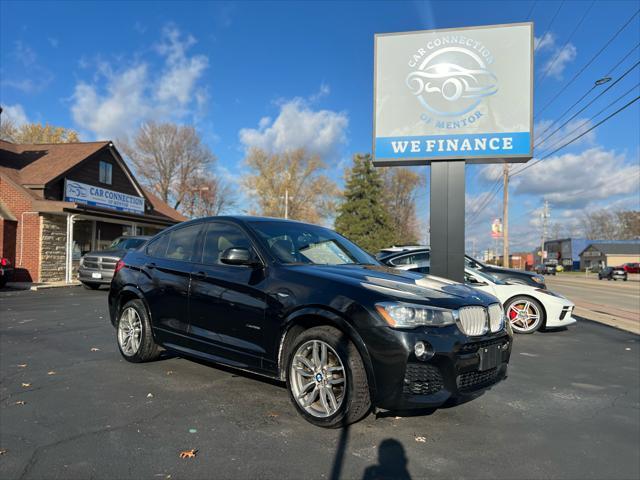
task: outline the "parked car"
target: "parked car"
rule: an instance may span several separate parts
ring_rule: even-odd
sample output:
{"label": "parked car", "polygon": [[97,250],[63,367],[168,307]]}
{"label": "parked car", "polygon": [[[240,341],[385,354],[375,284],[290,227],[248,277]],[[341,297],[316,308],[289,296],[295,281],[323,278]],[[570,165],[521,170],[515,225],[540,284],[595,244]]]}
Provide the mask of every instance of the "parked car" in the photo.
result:
{"label": "parked car", "polygon": [[465,283],[473,287],[495,296],[502,302],[505,314],[510,322],[514,332],[527,334],[532,333],[540,329],[550,329],[564,327],[576,323],[576,319],[571,316],[575,307],[574,303],[563,296],[547,289],[542,289],[520,284],[509,284],[493,278],[483,273],[469,269],[465,269]]}
{"label": "parked car", "polygon": [[626,263],[622,266],[626,273],[640,273],[640,263]]}
{"label": "parked car", "polygon": [[[381,250],[376,256],[382,263],[395,268],[426,274],[430,273],[430,249],[427,247],[391,247],[393,248]],[[539,288],[546,288],[544,277],[535,273],[489,265],[479,261],[465,254],[465,268],[468,268],[485,273],[496,279],[511,283],[530,285]]]}
{"label": "parked car", "polygon": [[0,260],[0,288],[5,287],[6,283],[12,280],[14,272],[14,268],[8,258],[2,257]]}
{"label": "parked car", "polygon": [[117,331],[117,345],[124,359],[134,363],[157,359],[162,347],[185,356],[235,367],[285,382],[293,405],[306,420],[321,427],[339,427],[366,417],[372,406],[393,410],[437,407],[450,399],[473,395],[504,379],[512,347],[512,333],[496,297],[455,282],[435,278],[420,286],[428,276],[389,269],[352,242],[326,228],[292,221],[254,217],[213,217],[188,221],[161,232],[141,249],[128,252],[118,263],[109,294],[110,319]]}
{"label": "parked car", "polygon": [[601,280],[605,279],[610,280],[616,280],[620,279],[627,282],[628,277],[627,273],[622,266],[617,267],[605,267],[598,272],[598,279]]}
{"label": "parked car", "polygon": [[555,264],[540,264],[535,266],[534,271],[539,274],[544,275],[556,275],[557,269]]}
{"label": "parked car", "polygon": [[78,273],[78,279],[87,289],[97,289],[101,286],[110,284],[113,276],[115,267],[118,261],[127,251],[141,247],[151,236],[122,236],[115,239],[106,250],[88,252],[81,258]]}

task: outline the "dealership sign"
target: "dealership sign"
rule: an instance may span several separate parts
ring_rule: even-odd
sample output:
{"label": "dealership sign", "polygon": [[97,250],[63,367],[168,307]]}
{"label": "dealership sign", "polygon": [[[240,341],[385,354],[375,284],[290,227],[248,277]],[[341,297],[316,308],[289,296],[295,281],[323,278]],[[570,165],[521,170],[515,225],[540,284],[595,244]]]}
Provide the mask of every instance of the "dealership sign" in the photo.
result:
{"label": "dealership sign", "polygon": [[65,201],[75,202],[100,207],[108,208],[133,213],[144,214],[144,198],[123,193],[70,180],[65,180]]}
{"label": "dealership sign", "polygon": [[516,24],[444,30],[381,34],[375,36],[374,108],[374,160],[377,165],[427,164],[433,161],[463,159],[473,163],[489,163],[508,158],[511,162],[526,161],[532,157],[532,73],[533,29],[531,23]]}

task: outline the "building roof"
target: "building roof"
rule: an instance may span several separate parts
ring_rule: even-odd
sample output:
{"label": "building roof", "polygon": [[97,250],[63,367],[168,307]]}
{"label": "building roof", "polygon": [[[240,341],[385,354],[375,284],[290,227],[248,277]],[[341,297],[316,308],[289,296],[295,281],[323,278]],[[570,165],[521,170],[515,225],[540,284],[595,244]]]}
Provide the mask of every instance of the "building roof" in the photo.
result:
{"label": "building roof", "polygon": [[142,194],[153,209],[153,214],[176,221],[185,221],[185,217],[156,196],[141,187],[130,172],[111,141],[63,143],[59,144],[16,144],[0,140],[0,175],[22,190],[33,202],[34,210],[41,211],[56,211],[75,206],[74,202],[66,202],[58,200],[46,200],[38,197],[30,187],[42,186],[61,177],[67,172],[94,154],[105,148],[109,148],[123,168],[129,173],[134,185]]}
{"label": "building roof", "polygon": [[594,248],[606,255],[640,255],[640,242],[634,242],[633,241],[626,243],[593,243],[591,244],[581,252],[581,255],[588,249],[593,247]]}

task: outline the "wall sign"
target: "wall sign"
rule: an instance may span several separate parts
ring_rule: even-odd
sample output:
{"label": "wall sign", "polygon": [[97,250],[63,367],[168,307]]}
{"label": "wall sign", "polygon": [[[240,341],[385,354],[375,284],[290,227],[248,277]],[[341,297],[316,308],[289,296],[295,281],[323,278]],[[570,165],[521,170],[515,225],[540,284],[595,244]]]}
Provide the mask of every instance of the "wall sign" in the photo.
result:
{"label": "wall sign", "polygon": [[464,159],[471,163],[494,163],[498,159],[507,159],[511,162],[524,162],[532,157],[533,23],[515,24],[440,30],[382,34],[375,35],[374,100],[374,164],[379,165],[418,165],[440,160]]}
{"label": "wall sign", "polygon": [[65,191],[64,200],[121,211],[144,214],[144,208],[145,202],[143,197],[134,196],[119,192],[66,179],[65,182]]}

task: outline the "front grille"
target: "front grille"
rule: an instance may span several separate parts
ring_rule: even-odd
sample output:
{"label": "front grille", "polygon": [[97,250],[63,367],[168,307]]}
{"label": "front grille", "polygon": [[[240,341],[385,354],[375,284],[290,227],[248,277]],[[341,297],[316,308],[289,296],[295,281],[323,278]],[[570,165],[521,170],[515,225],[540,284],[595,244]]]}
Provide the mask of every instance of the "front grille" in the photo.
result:
{"label": "front grille", "polygon": [[464,307],[459,310],[459,317],[461,326],[464,333],[469,336],[477,336],[482,335],[487,332],[488,327],[487,322],[487,312],[484,307],[476,306],[472,306],[470,307]]}
{"label": "front grille", "polygon": [[493,304],[488,307],[488,312],[490,324],[490,330],[494,333],[499,331],[503,328],[504,324],[504,313],[501,304]]}
{"label": "front grille", "polygon": [[118,259],[111,257],[85,256],[82,261],[82,266],[88,269],[108,271],[114,271]]}
{"label": "front grille", "polygon": [[403,393],[407,394],[422,395],[427,395],[436,393],[443,388],[443,378],[438,368],[432,365],[418,364],[408,364],[406,368],[403,389]]}
{"label": "front grille", "polygon": [[464,373],[458,376],[456,380],[459,391],[468,391],[480,388],[495,383],[498,376],[498,367],[484,371],[476,371]]}
{"label": "front grille", "polygon": [[508,336],[504,336],[499,338],[490,340],[486,340],[484,341],[465,344],[460,347],[460,353],[466,354],[467,353],[473,353],[477,352],[481,348],[486,348],[486,347],[498,344],[503,344],[508,342]]}

